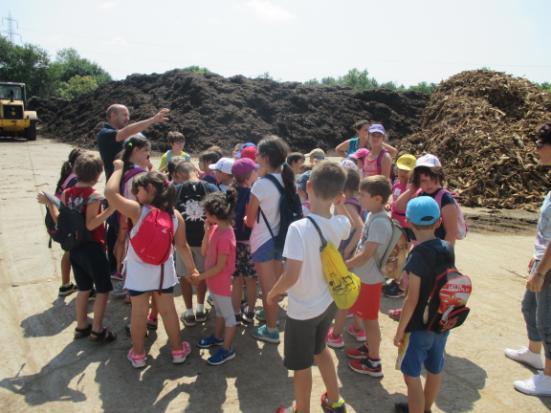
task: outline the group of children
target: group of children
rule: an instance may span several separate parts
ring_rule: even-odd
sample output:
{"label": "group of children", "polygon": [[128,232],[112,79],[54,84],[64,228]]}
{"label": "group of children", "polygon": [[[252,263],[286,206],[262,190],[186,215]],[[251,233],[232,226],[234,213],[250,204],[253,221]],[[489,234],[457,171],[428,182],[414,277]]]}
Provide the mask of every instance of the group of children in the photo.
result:
{"label": "group of children", "polygon": [[[398,412],[428,412],[438,393],[447,335],[428,331],[423,321],[423,311],[438,270],[453,265],[453,244],[458,237],[457,222],[458,207],[452,195],[443,188],[443,170],[436,156],[403,154],[395,161],[398,151],[387,143],[384,125],[360,121],[355,124],[358,135],[335,148],[345,158],[339,162],[327,160],[324,150],[317,149],[306,155],[291,153],[284,139],[269,135],[256,144],[247,143],[236,146],[230,158],[219,147],[212,147],[199,155],[198,169],[184,151],[184,135],[170,133],[171,150],[164,154],[157,172],[149,161],[151,145],[143,135],[128,137],[105,188],[105,199],[93,189],[104,168],[97,154],[75,149],[63,169],[57,194],[63,204],[81,212],[91,237],[63,255],[61,296],[74,291],[69,279],[69,261],[73,270],[78,292],[76,304],[77,320],[75,339],[86,337],[106,343],[117,338],[102,322],[112,284],[105,242],[105,220],[117,226],[117,239],[112,248],[117,265],[112,277],[131,304],[129,361],[135,368],[145,367],[147,356],[143,345],[148,329],[156,328],[159,315],[163,320],[172,351],[172,362],[183,363],[191,352],[190,344],[181,340],[179,322],[174,301],[174,286],[180,285],[186,309],[180,318],[188,328],[207,320],[208,312],[205,306],[207,291],[216,313],[215,331],[195,344],[200,348],[219,347],[207,362],[216,366],[236,357],[234,342],[237,324],[252,325],[255,317],[263,322],[251,332],[254,338],[268,343],[279,344],[279,301],[287,294],[288,304],[284,338],[284,366],[294,371],[295,401],[290,408],[280,408],[277,412],[306,412],[310,410],[311,366],[317,364],[327,389],[320,401],[325,412],[346,412],[346,405],[339,393],[334,363],[326,344],[334,348],[344,348],[343,331],[350,333],[362,346],[345,350],[351,370],[375,377],[383,377],[380,353],[381,335],[378,318],[382,293],[394,298],[407,294],[403,308],[397,311],[399,323],[394,342],[400,349],[400,367],[408,387],[408,403],[395,405]],[[362,279],[359,297],[350,310],[336,310],[323,275],[317,226],[326,239],[338,246],[347,266]],[[393,218],[403,227],[405,236],[397,244],[392,258],[385,262],[393,236]],[[56,223],[61,209],[46,194],[38,194]],[[87,300],[94,289],[96,296],[92,323],[87,318]],[[262,309],[255,312],[258,280],[262,294]],[[424,391],[420,379],[423,364],[428,372]],[[430,263],[420,249],[433,251]],[[162,249],[167,236],[171,244],[166,252]],[[355,321],[345,330],[347,316]],[[193,309],[193,289],[196,293],[196,305]]]}

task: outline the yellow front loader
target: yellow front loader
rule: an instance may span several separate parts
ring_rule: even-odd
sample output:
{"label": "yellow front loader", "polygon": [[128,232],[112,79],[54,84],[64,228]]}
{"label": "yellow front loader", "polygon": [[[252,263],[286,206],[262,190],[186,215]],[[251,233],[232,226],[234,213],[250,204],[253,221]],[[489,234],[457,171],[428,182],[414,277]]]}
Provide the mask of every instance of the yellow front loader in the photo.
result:
{"label": "yellow front loader", "polygon": [[25,83],[4,82],[0,82],[0,137],[23,137],[29,140],[36,140],[37,112],[24,110],[27,103]]}

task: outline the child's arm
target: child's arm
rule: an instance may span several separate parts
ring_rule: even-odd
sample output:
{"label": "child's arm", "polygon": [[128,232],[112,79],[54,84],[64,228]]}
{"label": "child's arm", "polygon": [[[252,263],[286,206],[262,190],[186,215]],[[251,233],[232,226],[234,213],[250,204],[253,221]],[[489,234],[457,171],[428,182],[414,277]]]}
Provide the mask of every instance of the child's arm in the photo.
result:
{"label": "child's arm", "polygon": [[398,149],[385,142],[383,142],[383,148],[388,152],[392,159],[394,159],[396,156],[398,152]]}
{"label": "child's arm", "polygon": [[179,212],[175,210],[174,212],[176,217],[178,221],[178,227],[176,232],[174,236],[175,246],[176,249],[183,261],[186,268],[188,274],[195,275],[199,273],[194,262],[190,247],[187,241],[186,235],[185,222],[183,218]]}
{"label": "child's arm", "polygon": [[446,232],[445,242],[446,240],[450,245],[454,246],[457,236],[457,214],[458,214],[456,206],[453,204],[448,204],[441,209],[442,223]]}
{"label": "child's arm", "polygon": [[348,139],[336,146],[335,151],[337,152],[338,156],[344,157],[349,148],[349,143],[350,139]]}
{"label": "child's arm", "polygon": [[535,293],[541,291],[548,272],[551,268],[551,243],[549,243],[546,248],[543,256],[538,266],[535,271],[531,271],[533,263],[532,259],[529,268],[531,272],[529,276],[526,284],[526,288],[530,291]]}
{"label": "child's arm", "polygon": [[56,205],[42,192],[37,194],[37,198],[36,198],[38,202],[39,203],[47,206],[48,212],[52,218],[55,224],[56,223],[57,224],[58,217],[59,215],[59,211]]}
{"label": "child's arm", "polygon": [[111,206],[107,208],[101,212],[99,212],[101,207],[101,201],[97,200],[89,203],[86,207],[86,228],[90,231],[95,229],[105,222],[115,211]]}
{"label": "child's arm", "polygon": [[228,254],[220,254],[217,256],[217,260],[215,265],[201,274],[194,278],[198,281],[201,281],[219,274],[223,269],[226,263],[228,258]]}
{"label": "child's arm", "polygon": [[114,171],[107,183],[105,189],[105,196],[111,208],[120,212],[124,215],[131,219],[134,225],[139,220],[141,209],[140,204],[136,201],[125,198],[120,193],[120,184],[122,176],[122,172],[124,164],[121,160],[114,160]]}
{"label": "child's arm", "polygon": [[403,305],[399,323],[394,340],[394,344],[399,347],[402,343],[405,334],[405,330],[409,322],[418,303],[420,293],[421,281],[420,277],[413,273],[409,273],[409,278],[408,291]]}
{"label": "child's arm", "polygon": [[396,209],[400,211],[405,211],[407,207],[408,202],[413,198],[416,196],[418,190],[419,189],[412,185],[414,184],[409,184],[407,190],[405,191],[396,199],[395,204]]}
{"label": "child's arm", "polygon": [[208,241],[211,227],[209,223],[205,220],[204,223],[204,234],[201,245],[201,254],[204,258],[207,254],[208,246]]}
{"label": "child's arm", "polygon": [[299,277],[302,265],[302,261],[290,259],[287,259],[285,269],[282,275],[275,284],[269,292],[267,298],[267,302],[270,304],[275,304],[279,296],[283,294],[297,282]]}
{"label": "child's arm", "polygon": [[374,256],[376,250],[380,244],[375,242],[365,242],[361,251],[350,259],[346,261],[347,268],[349,269],[358,267],[366,263],[370,258]]}
{"label": "child's arm", "polygon": [[384,155],[381,164],[381,174],[385,176],[390,181],[391,176],[392,162],[392,157],[389,155],[390,156]]}
{"label": "child's arm", "polygon": [[351,205],[344,205],[349,214],[349,218],[354,234],[349,243],[343,252],[344,259],[348,259],[354,251],[358,243],[362,236],[363,222],[355,207]]}
{"label": "child's arm", "polygon": [[258,213],[259,205],[259,201],[257,197],[253,194],[251,193],[250,195],[249,202],[246,207],[245,225],[250,228],[254,226]]}

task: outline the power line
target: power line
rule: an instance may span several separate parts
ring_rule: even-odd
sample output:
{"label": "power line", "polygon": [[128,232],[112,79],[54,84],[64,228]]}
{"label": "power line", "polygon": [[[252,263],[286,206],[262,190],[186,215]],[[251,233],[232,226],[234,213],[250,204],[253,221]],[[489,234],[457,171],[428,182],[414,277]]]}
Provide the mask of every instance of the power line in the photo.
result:
{"label": "power line", "polygon": [[11,43],[15,43],[15,39],[17,36],[22,44],[22,37],[20,33],[19,34],[19,29],[18,22],[12,17],[11,12],[11,10],[8,14],[8,17],[3,17],[2,20],[2,24],[7,21],[7,29],[1,32],[7,35]]}

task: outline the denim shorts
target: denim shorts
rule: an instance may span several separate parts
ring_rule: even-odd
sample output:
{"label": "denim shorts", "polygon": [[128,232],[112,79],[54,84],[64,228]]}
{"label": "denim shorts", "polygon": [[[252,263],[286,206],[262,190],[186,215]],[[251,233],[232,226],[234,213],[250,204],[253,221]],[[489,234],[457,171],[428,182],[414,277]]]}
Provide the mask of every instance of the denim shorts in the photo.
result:
{"label": "denim shorts", "polygon": [[439,374],[442,370],[444,366],[444,357],[445,347],[449,332],[441,333],[437,333],[425,330],[409,332],[405,338],[405,348],[400,350],[400,355],[397,364],[397,368],[399,368],[403,374],[412,377],[420,377],[423,365],[428,372],[432,374]]}
{"label": "denim shorts", "polygon": [[282,260],[282,251],[277,250],[275,246],[274,239],[272,238],[263,244],[256,250],[252,254],[252,261],[255,263],[261,263],[273,260]]}

